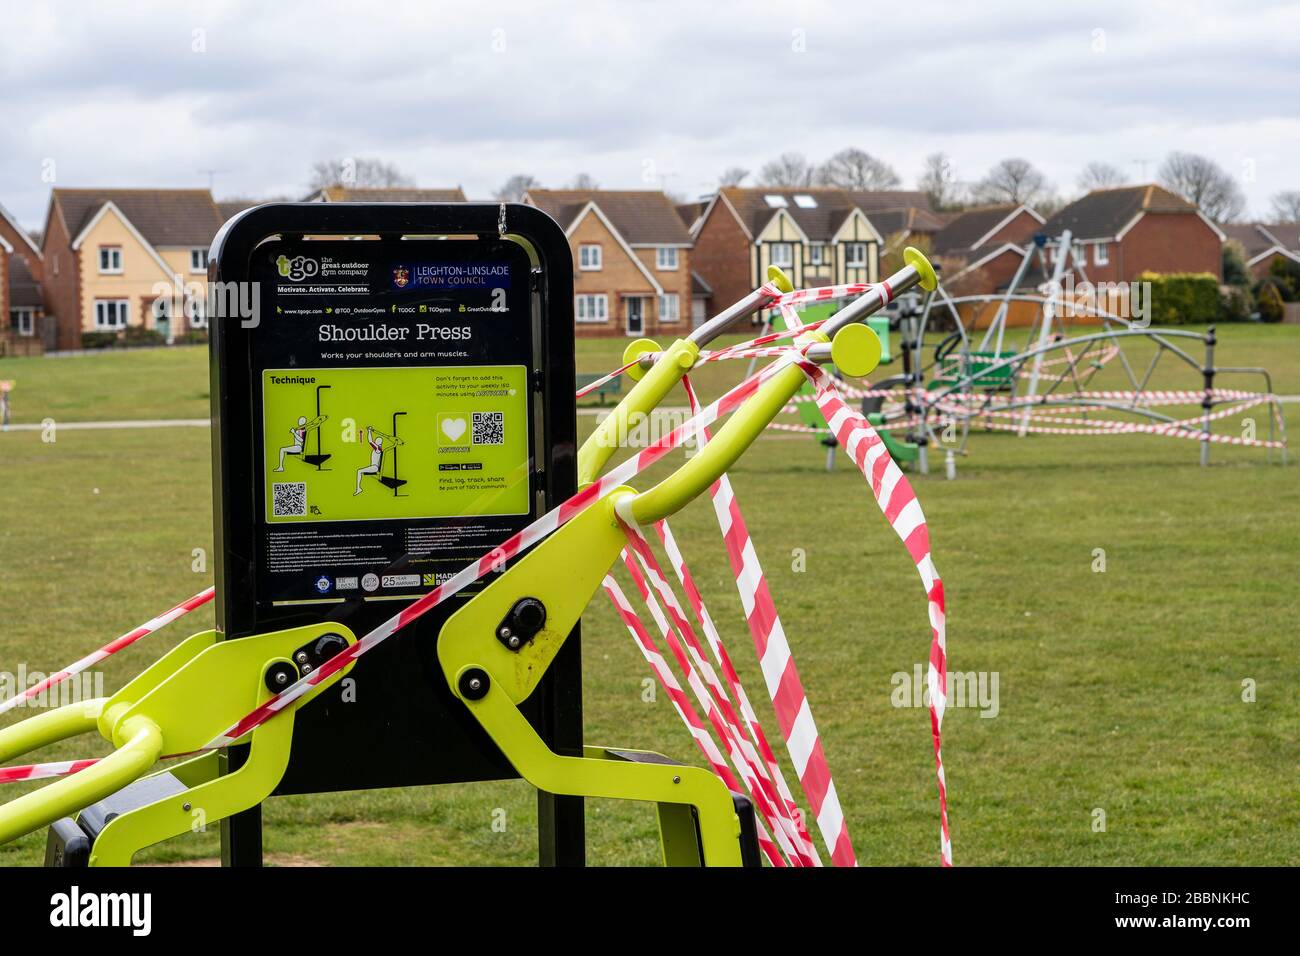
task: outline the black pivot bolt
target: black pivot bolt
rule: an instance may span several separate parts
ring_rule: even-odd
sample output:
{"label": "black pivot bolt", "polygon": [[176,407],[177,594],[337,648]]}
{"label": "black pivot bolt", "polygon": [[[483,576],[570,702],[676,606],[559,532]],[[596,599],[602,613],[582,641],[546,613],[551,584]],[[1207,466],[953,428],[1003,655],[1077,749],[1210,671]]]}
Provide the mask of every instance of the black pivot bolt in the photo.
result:
{"label": "black pivot bolt", "polygon": [[490,681],[486,672],[479,668],[469,668],[461,676],[458,683],[458,687],[461,694],[465,699],[476,701],[486,696],[490,686]]}
{"label": "black pivot bolt", "polygon": [[298,671],[294,666],[285,661],[281,661],[274,664],[267,669],[265,677],[266,686],[272,693],[278,693],[298,678]]}

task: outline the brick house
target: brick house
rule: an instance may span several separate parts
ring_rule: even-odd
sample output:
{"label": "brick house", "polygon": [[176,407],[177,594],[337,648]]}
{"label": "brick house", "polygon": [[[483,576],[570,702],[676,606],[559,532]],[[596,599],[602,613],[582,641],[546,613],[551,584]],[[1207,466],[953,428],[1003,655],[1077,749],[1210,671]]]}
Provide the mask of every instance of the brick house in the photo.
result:
{"label": "brick house", "polygon": [[38,245],[5,208],[0,205],[0,355],[40,353],[46,346],[46,327],[40,281],[43,271],[43,259]]}
{"label": "brick house", "polygon": [[83,332],[121,332],[130,326],[160,331],[171,341],[177,334],[206,328],[207,261],[209,246],[223,219],[208,189],[53,189],[43,231],[43,299],[56,327],[57,348],[80,348]]}
{"label": "brick house", "polygon": [[579,336],[683,335],[691,326],[694,299],[703,297],[707,284],[692,273],[693,253],[690,233],[671,200],[662,191],[563,190],[533,189],[523,197],[523,202],[536,206],[557,221],[565,231],[573,250],[576,330]]}
{"label": "brick house", "polygon": [[758,188],[724,187],[713,195],[692,224],[695,269],[711,289],[710,310],[717,313],[761,284],[770,264],[785,270],[796,287],[879,280],[880,256],[887,233],[876,226],[872,216],[888,213],[891,224],[900,210],[919,209],[931,215],[928,197],[924,193],[905,191],[860,192],[833,188]]}
{"label": "brick house", "polygon": [[948,291],[958,295],[988,295],[1004,290],[1014,278],[1034,235],[1042,229],[1045,219],[1027,204],[1001,204],[968,209],[957,214],[932,238],[931,249]]}
{"label": "brick house", "polygon": [[1245,252],[1247,266],[1253,279],[1257,280],[1267,275],[1274,261],[1281,258],[1300,263],[1300,224],[1294,223],[1270,224],[1250,223],[1246,224],[1225,224],[1220,227],[1229,240],[1235,240],[1241,244]]}
{"label": "brick house", "polygon": [[1053,262],[1059,251],[1059,237],[1066,228],[1072,232],[1072,242],[1084,263],[1087,279],[1093,282],[1133,281],[1141,272],[1172,273],[1208,273],[1222,279],[1221,247],[1226,234],[1194,205],[1155,184],[1093,191],[1063,208],[1048,220],[1040,229],[1048,238],[1048,252]]}

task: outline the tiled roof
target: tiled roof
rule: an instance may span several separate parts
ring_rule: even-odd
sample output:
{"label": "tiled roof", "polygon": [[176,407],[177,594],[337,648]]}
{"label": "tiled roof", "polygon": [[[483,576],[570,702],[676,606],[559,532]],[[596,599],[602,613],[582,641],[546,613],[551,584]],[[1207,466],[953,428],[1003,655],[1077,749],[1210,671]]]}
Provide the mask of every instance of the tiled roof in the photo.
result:
{"label": "tiled roof", "polygon": [[526,199],[548,214],[567,229],[589,201],[593,201],[629,245],[664,245],[671,244],[690,245],[692,240],[687,228],[673,203],[662,191],[568,190],[533,189],[528,192]]}
{"label": "tiled roof", "polygon": [[933,234],[945,227],[945,218],[929,210],[915,207],[874,211],[868,214],[869,219],[886,240],[892,235],[903,233],[910,235],[920,233]]}
{"label": "tiled roof", "polygon": [[713,289],[696,271],[692,270],[691,275],[692,296],[708,296],[712,294]]}
{"label": "tiled roof", "polygon": [[1019,208],[1019,204],[1000,204],[966,210],[960,213],[935,235],[932,248],[936,254],[945,255],[959,254],[972,251],[974,245]]}
{"label": "tiled roof", "polygon": [[55,188],[51,200],[61,211],[71,239],[75,239],[106,203],[112,202],[149,243],[155,247],[176,246],[207,247],[224,221],[208,189],[81,189]]}
{"label": "tiled roof", "polygon": [[708,206],[708,199],[698,201],[683,203],[678,203],[675,207],[680,217],[689,230]]}
{"label": "tiled roof", "polygon": [[1241,243],[1249,259],[1273,248],[1280,247],[1293,252],[1300,252],[1300,224],[1292,223],[1275,224],[1255,223],[1243,223],[1241,224],[1226,224],[1219,226],[1229,239],[1234,239]]}
{"label": "tiled roof", "polygon": [[9,302],[11,307],[40,307],[43,301],[40,286],[34,279],[23,256],[11,254],[8,258],[8,268]]}
{"label": "tiled roof", "polygon": [[1197,210],[1195,206],[1161,187],[1151,184],[1094,191],[1066,206],[1049,219],[1041,231],[1053,239],[1068,228],[1076,239],[1111,239],[1141,212],[1195,214]]}
{"label": "tiled roof", "polygon": [[333,186],[320,190],[307,197],[308,201],[319,199],[322,194],[331,202],[386,202],[407,203],[430,202],[466,202],[466,197],[461,187],[433,189],[396,187],[351,187]]}
{"label": "tiled roof", "polygon": [[[908,191],[886,191],[866,192],[820,187],[798,188],[756,188],[726,187],[720,191],[736,210],[742,221],[753,235],[757,235],[780,209],[784,209],[807,236],[814,241],[829,241],[855,207],[859,208],[875,226],[874,213],[911,207],[930,213],[929,197],[924,193]],[[779,197],[777,205],[773,206],[768,197]],[[807,197],[801,204],[798,197]],[[883,236],[886,231],[877,227]]]}
{"label": "tiled roof", "polygon": [[255,200],[240,200],[217,201],[217,206],[224,222],[229,220],[239,213],[260,203]]}

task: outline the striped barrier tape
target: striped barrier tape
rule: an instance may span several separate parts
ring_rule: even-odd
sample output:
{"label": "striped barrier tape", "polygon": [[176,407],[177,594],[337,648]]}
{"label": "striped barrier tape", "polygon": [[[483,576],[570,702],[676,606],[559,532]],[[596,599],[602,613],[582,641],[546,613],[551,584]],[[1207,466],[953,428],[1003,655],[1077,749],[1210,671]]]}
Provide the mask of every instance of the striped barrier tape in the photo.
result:
{"label": "striped barrier tape", "polygon": [[[728,477],[724,473],[710,488],[710,496],[764,679],[792,765],[833,863],[837,866],[855,866],[856,860],[848,828],[811,709],[780,618]],[[688,378],[682,380],[693,410],[700,402]],[[707,442],[707,430],[697,440]]]}
{"label": "striped barrier tape", "polygon": [[[731,789],[739,793],[740,788],[708,729],[683,690],[649,633],[612,575],[606,575],[602,583],[616,610],[661,685],[713,771]],[[759,847],[774,866],[782,867],[786,865],[784,858],[769,836],[761,822],[759,828]],[[647,589],[642,596],[649,602],[651,598]]]}
{"label": "striped barrier tape", "polygon": [[[631,551],[633,537],[629,534],[629,547],[623,550],[621,557],[636,587],[684,675],[699,708],[727,751],[733,765],[743,780],[743,791],[749,792],[754,799],[754,805],[767,835],[767,827],[771,827],[779,847],[778,853],[793,866],[802,865],[802,861],[796,856],[784,831],[756,784],[753,771],[741,753],[737,743],[682,647],[679,638],[647,581],[646,565],[634,560]],[[729,773],[721,778],[730,789],[742,793],[742,786],[736,783],[736,777]],[[662,685],[664,673],[657,673]],[[665,662],[665,672],[671,673]]]}
{"label": "striped barrier tape", "polygon": [[[620,516],[630,544],[623,557],[640,591],[644,580],[648,580],[658,598],[643,594],[668,645],[706,715],[726,747],[733,764],[744,780],[757,808],[772,829],[781,848],[794,865],[804,866],[813,864],[798,848],[800,837],[787,808],[778,798],[757,751],[748,741],[729,698],[716,673],[706,659],[698,638],[667,581],[642,529],[625,516]],[[657,608],[661,606],[667,609],[667,620]],[[631,561],[634,554],[639,568]]]}
{"label": "striped barrier tape", "polygon": [[95,651],[0,704],[0,715],[7,712],[73,676],[84,671],[213,599],[215,588],[209,587],[138,627],[122,635]]}
{"label": "striped barrier tape", "polygon": [[829,382],[830,376],[814,363],[804,361],[799,364],[812,381],[820,399],[818,406],[838,441],[866,477],[878,505],[895,532],[904,543],[916,567],[926,591],[932,635],[927,681],[930,698],[930,712],[940,803],[941,841],[941,861],[943,866],[952,866],[952,852],[947,809],[947,790],[941,755],[941,731],[947,696],[946,613],[942,581],[933,563],[927,524],[919,501],[907,478],[889,454],[880,436],[865,418],[850,411]]}
{"label": "striped barrier tape", "polygon": [[665,551],[726,680],[736,699],[750,735],[767,767],[767,778],[776,786],[775,802],[783,803],[787,814],[794,824],[801,853],[817,867],[822,863],[805,825],[802,814],[792,795],[780,766],[723,642],[666,521],[657,524],[656,528]]}

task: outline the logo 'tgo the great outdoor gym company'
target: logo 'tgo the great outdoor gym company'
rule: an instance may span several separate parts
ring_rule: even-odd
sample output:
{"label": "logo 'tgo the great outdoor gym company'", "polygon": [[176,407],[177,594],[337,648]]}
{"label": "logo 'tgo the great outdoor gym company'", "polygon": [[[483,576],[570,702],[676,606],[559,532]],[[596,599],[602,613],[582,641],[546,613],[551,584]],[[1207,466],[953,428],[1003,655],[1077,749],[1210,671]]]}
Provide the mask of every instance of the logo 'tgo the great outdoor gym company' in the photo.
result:
{"label": "logo 'tgo the great outdoor gym company'", "polygon": [[316,275],[319,270],[319,265],[317,260],[301,256],[289,257],[281,254],[276,260],[276,265],[280,276],[288,278],[294,281],[298,281]]}

